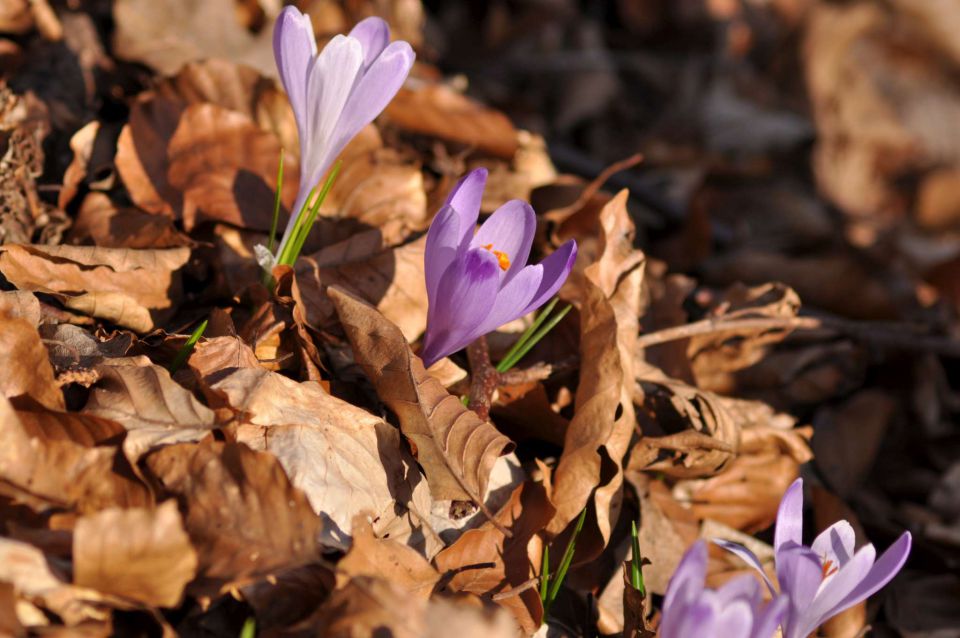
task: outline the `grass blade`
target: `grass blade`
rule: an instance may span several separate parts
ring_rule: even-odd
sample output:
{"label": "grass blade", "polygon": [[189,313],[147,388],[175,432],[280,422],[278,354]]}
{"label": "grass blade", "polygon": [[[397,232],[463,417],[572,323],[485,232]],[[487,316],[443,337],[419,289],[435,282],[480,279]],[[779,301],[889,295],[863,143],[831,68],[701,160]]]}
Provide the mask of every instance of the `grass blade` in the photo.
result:
{"label": "grass blade", "polygon": [[171,375],[177,371],[186,361],[192,352],[195,345],[202,336],[208,325],[208,319],[204,319],[204,321],[196,328],[188,339],[179,350],[169,368]]}
{"label": "grass blade", "polygon": [[557,570],[547,592],[547,599],[544,605],[544,618],[548,615],[550,609],[558,594],[574,556],[576,541],[583,527],[586,518],[587,508],[585,507],[580,514],[573,532]]}
{"label": "grass blade", "polygon": [[549,570],[550,566],[549,551],[549,545],[545,544],[543,549],[541,569],[539,592],[542,603],[546,603],[550,578],[550,574]]}
{"label": "grass blade", "polygon": [[317,218],[320,208],[332,187],[342,165],[342,161],[337,161],[313,204],[305,218],[301,215],[297,226],[292,234],[285,250],[278,263],[293,266],[300,254],[307,238]]}
{"label": "grass blade", "polygon": [[245,621],[240,633],[240,638],[255,638],[256,634],[256,621],[254,617],[249,617]]}
{"label": "grass blade", "polygon": [[514,357],[517,353],[531,337],[534,333],[547,318],[558,302],[559,298],[554,298],[537,316],[536,320],[523,332],[519,338],[507,352],[496,367],[498,372],[503,373],[510,369],[505,364]]}
{"label": "grass blade", "polygon": [[273,215],[268,242],[268,250],[272,253],[274,249],[279,217],[281,198],[281,194],[284,175],[284,151],[281,147],[277,180],[277,185],[275,194]]}
{"label": "grass blade", "polygon": [[634,589],[639,591],[641,596],[645,597],[646,595],[641,568],[642,568],[642,559],[640,549],[637,526],[635,521],[631,521],[631,538],[632,550],[631,573],[631,583]]}

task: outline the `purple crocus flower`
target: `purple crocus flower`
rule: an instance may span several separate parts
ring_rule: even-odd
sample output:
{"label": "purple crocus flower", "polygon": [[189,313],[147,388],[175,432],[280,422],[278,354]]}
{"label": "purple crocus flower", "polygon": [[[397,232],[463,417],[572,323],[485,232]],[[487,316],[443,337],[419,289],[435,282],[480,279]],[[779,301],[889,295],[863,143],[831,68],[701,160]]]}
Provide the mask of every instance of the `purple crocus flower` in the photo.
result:
{"label": "purple crocus flower", "polygon": [[781,621],[787,605],[786,596],[775,596],[771,602],[763,604],[760,582],[748,574],[732,579],[716,590],[706,589],[704,585],[707,568],[707,545],[702,541],[697,541],[684,555],[669,583],[665,596],[660,627],[660,638],[771,638]]}
{"label": "purple crocus flower", "polygon": [[291,218],[277,252],[279,256],[310,193],[349,141],[365,126],[376,118],[400,89],[412,66],[415,55],[409,44],[403,41],[390,42],[389,26],[381,18],[371,17],[359,22],[348,35],[336,35],[319,54],[310,18],[292,6],[286,6],[276,21],[273,43],[276,63],[295,116],[300,144],[300,187]]}
{"label": "purple crocus flower", "polygon": [[477,169],[465,176],[452,191],[428,230],[424,261],[426,285],[429,304],[427,325],[421,356],[426,367],[464,347],[475,339],[539,308],[558,291],[572,268],[577,252],[575,240],[568,241],[539,264],[526,266],[536,229],[536,216],[530,204],[519,200],[509,201],[496,210],[474,235],[487,175],[486,169]]}
{"label": "purple crocus flower", "polygon": [[[872,544],[867,544],[855,551],[855,534],[850,524],[842,519],[819,534],[810,547],[802,546],[803,510],[802,479],[797,479],[786,492],[779,506],[774,537],[775,568],[781,591],[789,597],[790,603],[783,621],[783,638],[806,638],[828,619],[866,599],[887,584],[904,565],[911,547],[911,534],[905,531],[876,561],[876,551]],[[772,592],[775,586],[766,576],[758,559],[750,550],[736,543],[717,540],[718,544],[739,556],[762,574]]]}

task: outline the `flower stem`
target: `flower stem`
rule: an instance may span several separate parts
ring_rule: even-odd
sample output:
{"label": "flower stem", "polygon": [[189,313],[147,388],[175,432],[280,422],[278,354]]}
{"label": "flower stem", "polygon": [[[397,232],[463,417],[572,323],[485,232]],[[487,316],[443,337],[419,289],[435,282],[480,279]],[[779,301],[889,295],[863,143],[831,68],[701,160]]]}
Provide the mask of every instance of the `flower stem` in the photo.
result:
{"label": "flower stem", "polygon": [[498,372],[491,363],[487,341],[485,336],[481,336],[466,348],[471,370],[471,388],[468,408],[474,411],[485,421],[489,418],[489,412],[493,394],[499,384],[500,376]]}

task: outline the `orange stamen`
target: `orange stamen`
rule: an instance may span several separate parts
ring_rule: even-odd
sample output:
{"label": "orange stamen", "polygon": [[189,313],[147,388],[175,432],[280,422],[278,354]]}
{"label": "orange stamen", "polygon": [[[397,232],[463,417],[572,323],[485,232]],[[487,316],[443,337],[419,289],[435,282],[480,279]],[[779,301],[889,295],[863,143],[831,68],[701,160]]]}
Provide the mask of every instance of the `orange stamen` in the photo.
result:
{"label": "orange stamen", "polygon": [[504,252],[493,249],[493,244],[482,245],[481,247],[491,252],[495,256],[497,257],[500,268],[505,271],[509,269],[511,262],[509,256]]}
{"label": "orange stamen", "polygon": [[832,560],[824,560],[822,567],[822,578],[825,579],[838,571],[838,566],[834,565]]}

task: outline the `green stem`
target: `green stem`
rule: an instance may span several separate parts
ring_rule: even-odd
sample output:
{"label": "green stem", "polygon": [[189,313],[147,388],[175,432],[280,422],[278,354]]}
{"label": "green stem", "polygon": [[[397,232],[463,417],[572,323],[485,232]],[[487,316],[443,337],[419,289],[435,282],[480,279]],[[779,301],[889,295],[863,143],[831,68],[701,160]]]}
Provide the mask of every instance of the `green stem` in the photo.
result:
{"label": "green stem", "polygon": [[[510,369],[514,366],[551,330],[569,313],[571,306],[566,306],[547,321],[529,338],[525,341],[517,351],[509,358],[505,357],[497,367],[498,371],[504,372]],[[502,365],[503,370],[500,369]]]}
{"label": "green stem", "polygon": [[272,253],[274,250],[280,210],[281,198],[281,193],[284,175],[284,151],[281,147],[279,162],[273,214],[271,228],[268,240],[268,251]]}
{"label": "green stem", "polygon": [[208,325],[208,319],[204,319],[204,321],[196,328],[188,339],[179,350],[169,368],[169,373],[173,374],[186,362],[193,350],[195,345],[202,336]]}

